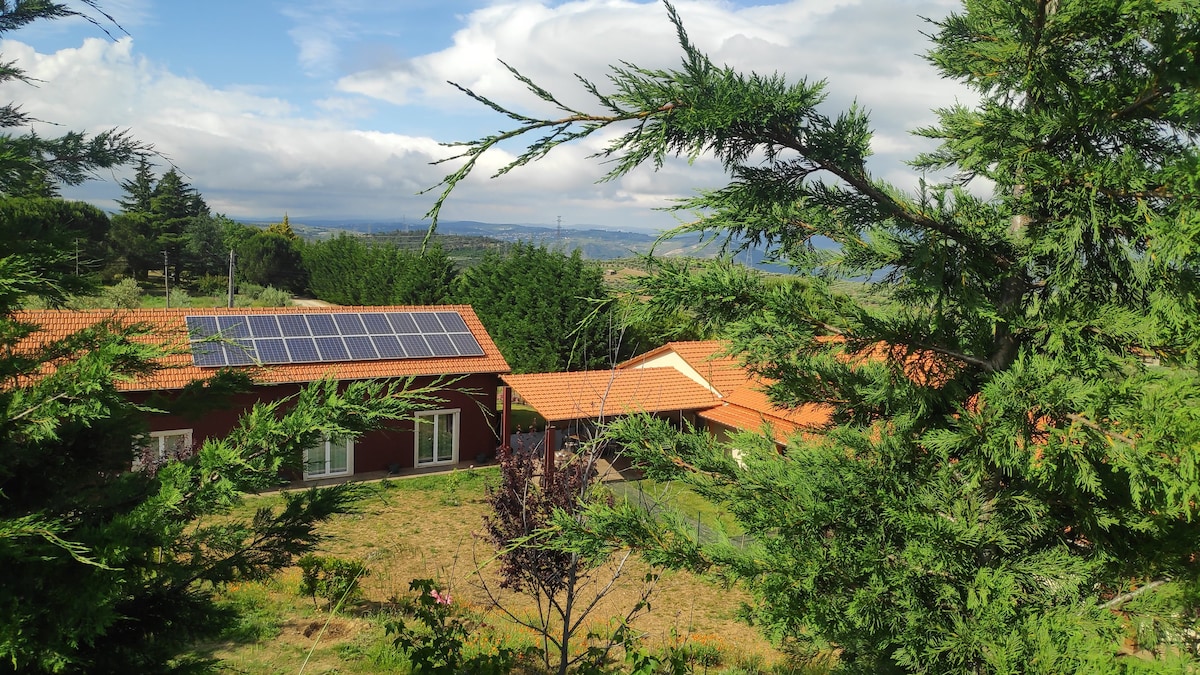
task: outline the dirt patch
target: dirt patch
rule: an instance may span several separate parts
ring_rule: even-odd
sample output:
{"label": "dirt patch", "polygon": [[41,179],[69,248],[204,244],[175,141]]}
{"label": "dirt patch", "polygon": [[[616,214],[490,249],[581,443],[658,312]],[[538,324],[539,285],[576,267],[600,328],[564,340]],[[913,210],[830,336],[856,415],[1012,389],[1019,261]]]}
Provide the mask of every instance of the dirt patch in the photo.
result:
{"label": "dirt patch", "polygon": [[281,637],[310,642],[319,638],[322,642],[344,640],[354,636],[362,629],[348,619],[336,616],[328,619],[323,618],[313,619],[293,619],[286,622],[282,627]]}

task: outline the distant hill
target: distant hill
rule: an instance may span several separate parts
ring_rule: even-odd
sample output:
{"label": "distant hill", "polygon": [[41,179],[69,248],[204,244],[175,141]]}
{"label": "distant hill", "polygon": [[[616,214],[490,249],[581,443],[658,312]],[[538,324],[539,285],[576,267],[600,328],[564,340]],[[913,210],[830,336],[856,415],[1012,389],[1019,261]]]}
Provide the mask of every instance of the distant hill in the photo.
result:
{"label": "distant hill", "polygon": [[[656,234],[596,228],[579,229],[510,224],[500,224],[471,221],[441,221],[438,226],[437,239],[452,257],[464,262],[504,243],[520,241],[571,251],[578,248],[586,259],[613,260],[649,253],[653,247],[656,255],[704,258],[715,258],[721,253],[721,241],[702,242],[696,234],[678,237],[655,244],[658,238]],[[394,243],[405,248],[419,246],[426,232],[426,225],[390,221],[305,220],[293,219],[289,221],[295,232],[306,239],[323,239],[347,231]],[[765,263],[762,249],[754,247],[738,254],[738,261],[773,271],[785,271],[779,266]]]}

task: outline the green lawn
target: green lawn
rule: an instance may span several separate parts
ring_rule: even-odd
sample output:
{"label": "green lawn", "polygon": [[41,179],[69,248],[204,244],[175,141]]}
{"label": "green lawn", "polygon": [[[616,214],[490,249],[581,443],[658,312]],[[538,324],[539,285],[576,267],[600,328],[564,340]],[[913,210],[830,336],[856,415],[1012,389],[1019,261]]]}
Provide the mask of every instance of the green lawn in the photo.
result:
{"label": "green lawn", "polygon": [[[355,512],[337,517],[321,527],[320,555],[363,562],[370,573],[361,580],[363,599],[333,613],[298,591],[302,576],[298,568],[282,569],[269,580],[234,584],[223,590],[223,600],[240,611],[242,618],[230,625],[222,641],[197,646],[197,655],[221,660],[223,670],[247,674],[408,672],[407,660],[394,648],[384,626],[398,617],[398,602],[409,596],[408,583],[415,578],[430,578],[453,595],[455,604],[474,627],[467,649],[485,653],[498,645],[521,646],[533,644],[533,636],[496,612],[479,584],[482,578],[496,585],[494,553],[478,535],[487,510],[486,487],[498,480],[498,469],[488,468],[367,483]],[[652,611],[635,622],[647,650],[688,647],[707,654],[715,665],[694,672],[735,673],[801,672],[779,669],[782,657],[758,632],[735,619],[741,603],[750,599],[737,589],[726,589],[684,572],[665,572],[652,597]],[[598,607],[590,624],[599,630],[631,607],[647,567],[634,561],[618,583],[618,591]],[[695,495],[677,487],[638,484],[627,488],[629,495],[644,492],[666,493],[686,512],[696,511],[703,523],[715,525],[726,518]],[[279,507],[280,496],[250,496],[232,517],[249,518],[259,507]],[[506,603],[519,612],[531,612],[534,606],[524,597],[505,591]]]}

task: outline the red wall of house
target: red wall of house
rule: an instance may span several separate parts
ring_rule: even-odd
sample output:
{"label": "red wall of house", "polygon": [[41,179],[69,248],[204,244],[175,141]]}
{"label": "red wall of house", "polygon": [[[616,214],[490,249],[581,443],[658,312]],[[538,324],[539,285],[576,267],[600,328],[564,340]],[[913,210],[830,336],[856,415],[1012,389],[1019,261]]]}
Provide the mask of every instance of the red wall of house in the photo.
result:
{"label": "red wall of house", "polygon": [[[493,455],[498,444],[498,416],[496,412],[498,376],[491,374],[474,374],[458,380],[453,389],[443,390],[437,394],[444,402],[430,409],[460,409],[459,446],[459,462],[472,463],[481,455]],[[300,385],[257,385],[252,392],[231,396],[226,405],[198,416],[156,414],[148,417],[149,431],[192,429],[193,443],[197,448],[206,439],[224,437],[235,427],[242,414],[257,402],[290,397],[299,391]],[[365,434],[354,443],[354,474],[388,470],[394,467],[409,468],[415,466],[415,437],[412,420],[404,420]],[[150,392],[133,392],[128,395],[134,403],[146,403],[151,397]],[[419,387],[431,384],[432,378],[417,378],[413,384]]]}

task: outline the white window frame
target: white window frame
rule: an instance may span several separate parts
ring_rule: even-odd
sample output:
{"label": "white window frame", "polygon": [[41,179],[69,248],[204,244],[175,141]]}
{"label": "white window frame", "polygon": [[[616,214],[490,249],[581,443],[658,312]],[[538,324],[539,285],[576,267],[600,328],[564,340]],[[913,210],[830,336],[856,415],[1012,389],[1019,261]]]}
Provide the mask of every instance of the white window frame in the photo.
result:
{"label": "white window frame", "polygon": [[[454,465],[458,463],[460,454],[461,422],[461,409],[442,409],[438,410],[422,411],[415,414],[414,427],[414,467],[419,468]],[[452,415],[452,457],[447,460],[437,461],[438,436],[440,431],[435,418],[442,415]],[[420,462],[420,430],[422,417],[434,417],[435,419],[432,425],[434,432],[434,461]]]}
{"label": "white window frame", "polygon": [[146,444],[138,447],[138,453],[134,458],[132,465],[133,470],[142,470],[145,466],[141,460],[148,450],[153,465],[160,466],[167,460],[167,447],[166,440],[171,437],[184,436],[184,448],[191,449],[193,442],[193,429],[180,429],[157,431],[153,431],[148,434]]}
{"label": "white window frame", "polygon": [[[330,458],[333,443],[343,440],[324,436],[322,440],[310,447],[304,449],[302,457],[303,465],[303,474],[304,480],[317,480],[352,475],[354,471],[354,440],[348,437],[344,439],[346,447],[346,466],[344,470],[334,471],[330,470]],[[321,473],[310,472],[309,453],[313,450],[320,450],[324,455],[324,469]]]}

